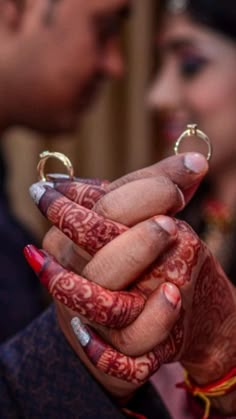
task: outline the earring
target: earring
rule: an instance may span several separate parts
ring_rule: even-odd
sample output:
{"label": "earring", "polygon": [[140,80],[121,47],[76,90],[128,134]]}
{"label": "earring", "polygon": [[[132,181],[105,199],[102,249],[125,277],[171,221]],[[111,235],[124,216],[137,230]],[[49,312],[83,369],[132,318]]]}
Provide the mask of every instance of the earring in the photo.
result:
{"label": "earring", "polygon": [[207,154],[206,159],[209,161],[211,159],[213,150],[211,142],[207,135],[202,131],[197,128],[197,124],[188,124],[186,129],[180,136],[177,140],[174,147],[174,151],[177,156],[179,153],[179,148],[181,143],[185,138],[189,138],[190,137],[195,136],[199,138],[206,143],[207,147]]}
{"label": "earring", "polygon": [[66,168],[69,175],[71,179],[74,177],[74,170],[71,162],[68,157],[61,153],[57,152],[44,151],[39,155],[40,159],[38,165],[37,164],[38,177],[40,181],[47,181],[48,179],[47,174],[46,176],[44,172],[46,161],[50,158],[55,158],[61,161]]}

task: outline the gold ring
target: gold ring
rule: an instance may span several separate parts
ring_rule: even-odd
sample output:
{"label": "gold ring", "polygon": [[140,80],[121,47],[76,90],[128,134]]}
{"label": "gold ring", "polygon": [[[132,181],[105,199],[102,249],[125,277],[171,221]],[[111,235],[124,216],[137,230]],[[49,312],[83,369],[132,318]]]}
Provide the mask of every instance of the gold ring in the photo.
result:
{"label": "gold ring", "polygon": [[189,124],[188,123],[187,128],[180,136],[177,140],[174,147],[174,151],[176,155],[179,154],[179,147],[181,142],[186,138],[194,136],[198,137],[206,143],[208,150],[207,155],[206,157],[208,161],[211,159],[212,155],[212,145],[210,140],[206,134],[202,131],[197,128],[197,124]]}
{"label": "gold ring", "polygon": [[74,170],[71,162],[67,156],[66,156],[62,153],[56,152],[44,151],[39,155],[40,159],[37,168],[39,180],[43,181],[47,181],[47,175],[44,174],[44,170],[46,162],[49,158],[55,158],[61,161],[66,168],[69,175],[71,179],[74,177]]}

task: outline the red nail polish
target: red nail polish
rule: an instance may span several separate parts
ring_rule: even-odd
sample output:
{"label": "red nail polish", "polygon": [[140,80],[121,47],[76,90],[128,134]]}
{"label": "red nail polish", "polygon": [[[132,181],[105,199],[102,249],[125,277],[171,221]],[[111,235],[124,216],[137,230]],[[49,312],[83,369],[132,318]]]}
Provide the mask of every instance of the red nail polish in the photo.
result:
{"label": "red nail polish", "polygon": [[33,245],[27,245],[24,249],[24,254],[27,261],[36,274],[39,274],[45,262],[45,256],[43,252],[38,249]]}

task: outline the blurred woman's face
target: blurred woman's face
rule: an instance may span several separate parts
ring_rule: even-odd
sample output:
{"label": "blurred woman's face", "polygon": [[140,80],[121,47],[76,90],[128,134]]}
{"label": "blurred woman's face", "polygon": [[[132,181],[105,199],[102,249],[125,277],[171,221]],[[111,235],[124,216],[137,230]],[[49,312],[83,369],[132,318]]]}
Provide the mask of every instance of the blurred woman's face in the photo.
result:
{"label": "blurred woman's face", "polygon": [[[214,151],[211,163],[212,174],[217,170],[222,170],[236,164],[236,43],[232,42],[223,36],[201,25],[194,23],[185,15],[166,15],[157,37],[157,49],[160,56],[160,67],[149,94],[148,101],[152,108],[157,111],[160,118],[160,130],[162,138],[166,141],[166,148],[171,150],[176,139],[185,128],[187,123],[197,123],[200,129],[208,135],[213,143]],[[197,151],[197,144],[189,144],[189,151]],[[188,146],[186,140],[183,145]]]}

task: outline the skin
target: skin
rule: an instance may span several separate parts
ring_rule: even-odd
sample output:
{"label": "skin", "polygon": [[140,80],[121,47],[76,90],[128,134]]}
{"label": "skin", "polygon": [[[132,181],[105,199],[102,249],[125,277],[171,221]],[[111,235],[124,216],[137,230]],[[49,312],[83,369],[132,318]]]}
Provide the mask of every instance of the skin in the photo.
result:
{"label": "skin", "polygon": [[[145,234],[144,226],[134,227],[136,238],[129,239],[128,227],[119,224],[107,219],[93,211],[85,208],[83,206],[91,208],[92,201],[97,212],[103,196],[103,202],[107,201],[108,208],[110,208],[109,200],[114,202],[114,185],[106,185],[101,188],[79,182],[71,182],[66,179],[62,181],[55,181],[55,190],[47,183],[40,183],[32,186],[31,192],[41,211],[50,221],[61,229],[69,238],[69,246],[73,242],[82,247],[92,256],[99,251],[98,260],[103,258],[103,252],[102,247],[119,235],[122,235],[116,242],[116,253],[107,246],[105,252],[110,265],[106,265],[105,278],[103,271],[102,284],[112,289],[116,289],[116,285],[119,281],[120,288],[125,288],[129,282],[140,275],[157,257],[163,249],[161,241],[153,247],[150,242],[151,238],[151,232],[146,231],[149,235],[149,246],[145,249],[145,241],[142,245],[142,253],[138,253],[138,245],[132,250],[134,242],[139,244],[140,231]],[[125,203],[123,210],[119,207],[123,217],[130,215],[130,204],[135,200],[131,193],[136,185],[135,190],[143,194],[146,189],[155,191],[156,200],[153,200],[153,194],[148,193],[145,208],[137,201],[135,222],[139,222],[155,214],[173,212],[173,208],[182,208],[184,196],[180,189],[176,187],[166,175],[153,176],[154,173],[163,172],[172,169],[172,178],[180,181],[181,175],[180,171],[182,167],[184,183],[190,184],[190,178],[194,185],[198,184],[207,169],[207,165],[203,157],[193,155],[193,158],[199,158],[202,164],[202,170],[197,174],[189,170],[186,165],[190,156],[180,156],[171,158],[162,163],[134,173],[132,183],[130,183],[131,175],[120,181],[119,196],[118,201]],[[129,267],[124,264],[115,272],[115,277],[112,282],[110,275],[110,271],[119,251],[130,239],[129,262],[132,266],[132,276],[129,276]],[[74,268],[73,259],[65,260],[69,249],[63,246],[60,250],[59,257],[61,258],[64,247],[63,265],[69,268],[69,264]],[[53,233],[49,233],[46,248],[55,255],[55,249],[49,246],[54,246],[56,237],[50,238]],[[63,290],[55,288],[49,290],[57,298],[63,295]],[[70,307],[79,311],[81,302],[76,307],[70,298]],[[105,326],[107,321],[113,322],[110,315],[102,320]],[[90,276],[87,265],[84,270],[85,277]],[[82,290],[83,284],[78,284],[78,290]],[[147,178],[137,179],[145,174],[145,170]],[[80,273],[81,265],[77,266],[77,272]],[[144,302],[141,298],[142,305],[138,311],[142,310]],[[175,162],[175,170],[173,170],[173,162]],[[115,324],[120,326],[120,320]],[[91,316],[87,311],[86,316]],[[172,233],[174,237],[175,228]],[[169,245],[167,240],[165,246]],[[90,266],[94,264],[91,260]],[[125,222],[129,222],[128,217]],[[156,221],[160,223],[160,218]],[[94,318],[94,309],[92,314]]]}
{"label": "skin", "polygon": [[[145,313],[127,328],[121,329],[120,333],[102,328],[98,328],[99,332],[108,342],[112,343],[112,347],[102,341],[96,335],[89,327],[79,326],[88,335],[88,342],[83,348],[91,361],[106,374],[110,374],[132,383],[131,389],[136,388],[158,369],[163,362],[169,362],[173,360],[180,360],[195,380],[201,385],[217,379],[229,371],[235,363],[235,350],[229,343],[233,337],[231,326],[235,324],[236,320],[235,312],[236,298],[234,289],[217,263],[205,246],[187,225],[177,221],[178,237],[162,258],[157,260],[150,272],[141,279],[136,287],[148,299],[145,308]],[[179,319],[172,329],[169,335],[164,336],[161,332],[154,334],[149,330],[156,330],[152,318],[155,311],[155,291],[164,280],[176,285],[181,289],[182,299],[182,311]],[[75,283],[79,280],[73,275],[58,268],[53,268],[50,261],[46,259],[42,263],[42,269],[39,274],[44,283],[46,282],[52,295],[58,284],[69,278]],[[47,189],[42,199],[47,205],[47,209],[40,207],[44,212],[55,203],[55,192]],[[73,196],[82,203],[86,196],[84,185],[78,184],[77,193]],[[70,187],[75,192],[75,185],[65,182],[56,186],[57,190],[61,187],[70,195]],[[125,233],[103,248],[105,252],[123,237],[122,248],[126,244]],[[62,211],[60,226],[64,224],[66,217]],[[91,279],[90,272],[94,273],[94,269],[82,273]],[[73,224],[73,215],[67,221],[67,227]],[[116,287],[123,288],[125,283],[118,283],[116,278]],[[230,401],[230,409],[235,409],[234,401]],[[114,308],[118,307],[114,300]],[[148,328],[148,336],[144,334]],[[214,356],[208,357],[211,352]],[[90,246],[88,238],[88,251]]]}
{"label": "skin", "polygon": [[[4,130],[13,124],[23,125],[49,133],[73,130],[77,125],[78,115],[82,113],[94,98],[98,85],[102,80],[121,75],[123,70],[122,58],[120,54],[118,34],[124,10],[132,3],[127,0],[93,0],[89,2],[77,1],[67,2],[63,1],[53,2],[33,2],[26,0],[23,8],[15,8],[13,3],[9,1],[1,2],[1,10],[0,40],[1,52],[4,59],[0,63],[1,113],[0,128]],[[163,315],[162,319],[166,318],[164,331],[169,330],[178,316],[178,310],[174,310],[168,300],[164,298],[164,291],[161,287],[157,295]],[[58,305],[59,321],[66,336],[70,335],[71,328],[69,322],[62,324],[68,313],[63,306]],[[172,210],[179,205],[183,206],[182,200],[173,184],[174,197],[172,201]],[[191,195],[199,177],[193,172],[185,186],[189,186]],[[168,242],[168,234],[165,240],[160,240],[160,229],[157,224],[152,222],[151,226],[157,233],[158,241],[166,246]],[[172,300],[176,301],[180,298],[177,288],[171,285],[172,295]],[[104,260],[110,260],[110,250],[108,258],[105,253],[98,261],[100,265],[104,267]],[[123,249],[119,249],[120,254],[119,262],[122,267],[122,260],[127,256]],[[114,387],[118,386],[121,392],[127,391],[124,384],[120,385],[115,380]],[[132,277],[130,263],[126,261],[127,273]],[[94,257],[87,266],[96,266],[96,261]],[[150,231],[146,241],[150,245]],[[139,252],[145,251],[141,245]],[[91,280],[95,280],[94,275],[90,275]],[[111,278],[116,269],[110,272]],[[97,377],[97,371],[93,370],[95,377]],[[170,165],[174,170],[176,165]],[[135,275],[138,270],[135,265]]]}
{"label": "skin", "polygon": [[[205,159],[200,155],[192,153],[185,155],[173,156],[154,165],[127,175],[120,179],[99,188],[81,184],[81,182],[70,182],[66,179],[58,181],[58,175],[54,181],[54,188],[59,192],[71,200],[77,203],[95,211],[103,217],[131,226],[136,223],[158,214],[165,214],[169,213],[173,214],[187,204],[196,190],[208,170],[208,165]],[[43,244],[45,250],[54,255],[66,267],[72,267],[75,272],[80,273],[82,266],[78,257],[78,248],[69,240],[65,241],[65,237],[58,229],[52,228],[45,237]],[[111,283],[107,272],[105,272],[107,279],[103,285],[110,287]],[[145,193],[145,205],[139,200],[139,196],[144,196]],[[132,211],[135,204],[136,212]]]}
{"label": "skin", "polygon": [[[93,0],[86,2],[82,0],[74,0],[67,2],[63,0],[38,2],[26,0],[20,5],[9,0],[3,0],[0,4],[0,46],[2,59],[0,65],[0,88],[1,92],[0,103],[1,108],[0,125],[1,132],[15,124],[25,126],[48,133],[57,133],[74,130],[77,126],[79,116],[86,110],[88,105],[93,103],[102,81],[115,77],[120,77],[123,72],[123,62],[119,44],[119,35],[124,16],[132,2],[128,0]],[[176,314],[169,310],[168,301],[164,304],[165,299],[161,296],[168,320],[166,327],[176,320]],[[71,331],[70,322],[67,322],[62,329],[67,336]],[[61,319],[66,317],[65,307],[61,307]],[[122,263],[123,248],[119,259]]]}
{"label": "skin", "polygon": [[[102,187],[102,198],[98,201],[98,188],[79,184],[76,193],[75,184],[67,181],[60,182],[56,181],[56,188],[62,192],[66,190],[69,197],[73,197],[81,204],[89,202],[91,207],[91,196],[95,196],[96,210],[101,216],[115,215],[120,220],[124,219],[127,223],[133,224],[130,214],[130,207],[134,201],[133,190],[134,192],[133,181],[137,182],[136,207],[139,222],[145,219],[147,214],[143,212],[149,210],[147,205],[143,206],[138,198],[143,191],[143,178],[150,179],[150,190],[149,202],[153,212],[150,216],[158,213],[158,208],[165,194],[165,208],[163,202],[161,209],[164,213],[183,206],[183,197],[186,203],[208,170],[208,164],[202,156],[193,154],[192,155],[174,156],[152,166],[130,174],[106,186],[106,195]],[[137,235],[132,229],[118,239],[114,240],[97,253],[87,264],[80,263],[78,256],[78,248],[62,235],[58,229],[51,229],[44,240],[44,247],[60,261],[64,267],[70,267],[84,277],[112,289],[117,289],[117,285],[122,277],[125,281],[123,285],[141,273],[141,269],[145,270],[151,254],[150,250],[155,253],[160,246],[161,240],[160,232],[156,237],[152,234],[145,235],[145,231],[141,223],[140,235],[144,240],[133,239],[133,234]],[[125,347],[129,341],[137,348],[137,343],[144,330],[150,330],[150,325],[153,324],[153,332],[150,336],[155,336],[160,342],[165,338],[178,318],[180,307],[178,303],[180,295],[177,288],[171,284],[172,287],[168,295],[169,300],[164,296],[162,286],[157,290],[152,301],[144,309],[141,316],[137,317],[137,323],[123,329],[119,341],[123,340]],[[110,393],[117,397],[129,396],[137,388],[137,384],[129,383],[123,380],[108,376],[93,366],[79,344],[72,330],[68,325],[75,313],[65,309],[65,305],[57,304],[59,322],[63,331],[69,342],[94,375]],[[167,247],[171,240],[171,236],[164,231],[165,240],[162,245]],[[134,248],[132,260],[130,258],[131,242],[139,245]],[[159,179],[159,183],[153,182],[153,178]],[[82,193],[79,199],[79,189]],[[154,202],[152,196],[156,196]],[[147,322],[150,323],[147,329]],[[156,234],[159,230],[155,229]]]}
{"label": "skin", "polygon": [[78,122],[78,116],[93,103],[102,83],[111,78],[121,77],[123,73],[123,60],[119,44],[119,36],[122,23],[131,5],[131,0],[92,0],[88,2],[81,0],[74,0],[67,2],[62,0],[54,1],[45,0],[40,2],[25,1],[23,10],[16,8],[13,2],[7,0],[0,3],[0,11],[2,25],[0,29],[0,43],[1,53],[4,58],[0,65],[1,83],[1,118],[0,123],[4,129],[13,124],[25,125],[34,129],[47,132],[66,132],[76,129]]}
{"label": "skin", "polygon": [[[120,23],[121,11],[131,4],[128,0],[92,0],[88,2],[74,0],[70,2],[60,1],[54,3],[51,11],[48,2],[34,2],[26,0],[23,10],[16,9],[11,1],[1,2],[0,43],[2,58],[0,66],[1,82],[1,128],[4,129],[13,124],[24,125],[47,132],[60,132],[72,130],[76,127],[78,114],[84,110],[92,99],[101,80],[111,77],[120,76],[122,72],[122,62],[118,42],[117,30],[112,32],[102,29],[102,37],[100,32],[104,25],[104,20],[114,23],[113,18]],[[146,314],[149,306],[149,317],[143,317],[143,325],[155,313],[157,333],[152,336],[158,336],[158,344],[167,337],[162,333],[169,331],[180,315],[176,305],[180,297],[177,286],[168,283],[161,286],[154,292],[157,297],[154,301],[150,298],[141,314]],[[106,271],[104,261],[109,260],[111,246],[116,256],[116,245],[120,249],[118,240],[124,240],[124,245],[119,257],[110,272],[111,278],[120,266],[127,266],[128,277],[132,277],[132,266],[129,259],[130,237],[136,234],[137,227],[150,245],[150,238],[159,243],[168,244],[168,235],[160,239],[163,229],[157,227],[157,223],[148,220],[142,224],[129,229],[103,248],[105,253],[97,253],[92,260],[96,267],[96,262]],[[125,385],[123,381],[104,377],[89,364],[93,373],[114,395],[128,395],[137,386],[133,383]],[[72,346],[81,354],[77,340],[68,326],[68,318],[73,314],[62,305],[58,305],[59,321],[65,334]],[[44,257],[40,254],[31,252],[30,258],[38,268]],[[191,182],[185,190],[186,196],[191,196],[196,188],[196,182]],[[132,216],[128,214],[132,205],[128,202],[126,217],[132,226],[138,222],[137,217],[132,223]],[[145,253],[145,241],[137,240],[137,251]],[[97,277],[95,269],[89,278],[93,282]],[[118,202],[122,195],[117,183],[113,190],[118,189]],[[121,213],[116,222],[126,224]],[[165,317],[158,318],[158,312],[166,314],[165,323],[161,323]],[[147,234],[148,226],[152,229],[154,235]],[[179,203],[177,199],[176,205],[169,208],[173,213],[173,208],[177,208]],[[140,322],[137,330],[144,330],[148,327],[140,327]],[[109,219],[109,208],[108,207],[105,219]],[[48,268],[56,266],[52,263],[48,263]],[[135,327],[131,334],[135,340]],[[116,214],[118,207],[111,206]],[[56,265],[57,274],[62,268]],[[134,263],[134,273],[138,271]],[[139,209],[141,218],[143,209]],[[47,272],[45,266],[42,271]],[[86,357],[85,364],[89,363]]]}
{"label": "skin", "polygon": [[[234,70],[236,65],[236,51],[235,42],[210,28],[194,21],[186,14],[173,15],[165,12],[162,17],[161,24],[156,40],[157,49],[161,64],[149,93],[148,100],[149,104],[160,120],[160,134],[165,143],[167,152],[172,149],[173,144],[189,122],[194,122],[209,136],[213,145],[213,156],[211,160],[211,168],[208,177],[212,183],[212,192],[223,202],[234,209],[235,203],[236,147],[235,141],[236,123],[235,117],[236,103],[236,79]],[[206,153],[204,143],[194,140],[190,142],[186,140],[183,144],[182,151],[196,150]]]}

